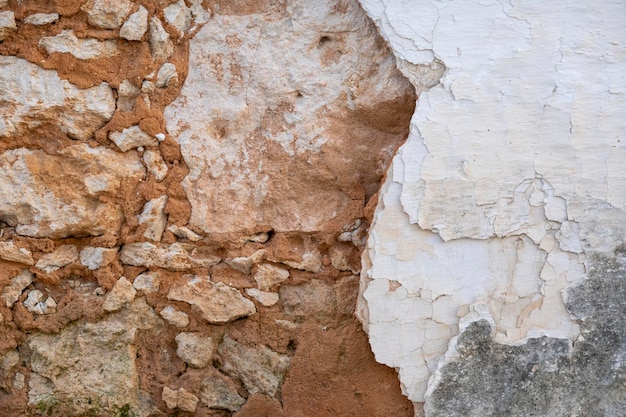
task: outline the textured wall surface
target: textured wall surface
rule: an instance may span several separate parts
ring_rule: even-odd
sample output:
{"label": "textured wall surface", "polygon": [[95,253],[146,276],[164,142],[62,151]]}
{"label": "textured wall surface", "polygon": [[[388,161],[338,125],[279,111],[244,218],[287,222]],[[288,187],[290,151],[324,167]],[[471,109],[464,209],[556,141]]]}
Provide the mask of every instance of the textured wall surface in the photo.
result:
{"label": "textured wall surface", "polygon": [[413,404],[402,395],[396,371],[376,362],[364,331],[354,314],[359,285],[360,259],[379,187],[395,150],[405,141],[416,98],[414,87],[397,69],[395,58],[357,1],[98,0],[42,1],[0,0],[0,415],[105,416],[291,417],[302,416],[412,416]]}
{"label": "textured wall surface", "polygon": [[0,0],[0,415],[257,417],[416,416],[622,416],[626,405],[626,271],[626,100],[626,5],[616,0],[597,5],[582,1],[264,0]]}
{"label": "textured wall surface", "polygon": [[[404,393],[415,403],[425,402],[427,416],[539,415],[558,416],[581,415],[618,416],[626,409],[624,385],[626,348],[624,280],[626,221],[626,136],[626,59],[625,3],[615,0],[598,5],[583,1],[532,2],[528,1],[425,1],[363,0],[363,6],[393,50],[399,66],[420,92],[408,141],[399,149],[382,189],[364,257],[359,313],[378,361],[398,369]],[[426,69],[444,66],[443,76],[429,88],[422,75]]]}

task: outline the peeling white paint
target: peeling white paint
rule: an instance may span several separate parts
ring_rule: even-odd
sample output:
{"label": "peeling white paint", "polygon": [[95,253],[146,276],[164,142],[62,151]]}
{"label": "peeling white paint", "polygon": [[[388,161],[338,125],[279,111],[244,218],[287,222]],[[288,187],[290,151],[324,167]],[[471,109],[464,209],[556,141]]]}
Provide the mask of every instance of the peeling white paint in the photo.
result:
{"label": "peeling white paint", "polygon": [[565,290],[585,279],[586,254],[613,251],[626,237],[626,100],[626,31],[623,24],[626,4],[616,0],[597,5],[579,0],[566,2],[486,1],[361,0],[362,4],[402,64],[399,68],[417,85],[417,71],[437,59],[447,66],[439,84],[420,94],[407,143],[398,151],[384,185],[363,261],[362,296],[359,309],[377,360],[398,369],[405,394],[413,401],[422,402],[431,377],[441,365],[450,340],[458,334],[459,318],[481,306],[481,317],[489,317],[494,323],[496,342],[511,344],[523,343],[527,338],[545,335],[574,340],[580,331],[564,306]]}

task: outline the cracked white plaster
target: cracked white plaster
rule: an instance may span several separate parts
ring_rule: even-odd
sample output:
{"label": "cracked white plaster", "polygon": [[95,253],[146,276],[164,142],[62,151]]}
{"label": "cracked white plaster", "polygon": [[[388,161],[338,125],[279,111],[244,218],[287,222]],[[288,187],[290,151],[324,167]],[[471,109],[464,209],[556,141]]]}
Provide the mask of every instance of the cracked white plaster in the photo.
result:
{"label": "cracked white plaster", "polygon": [[[452,358],[443,357],[459,330],[459,319],[480,306],[479,318],[489,317],[493,324],[495,342],[517,345],[532,337],[547,336],[575,340],[580,331],[564,306],[567,290],[585,279],[587,254],[609,252],[625,242],[626,228],[625,134],[626,128],[626,59],[625,31],[622,22],[626,7],[621,1],[610,1],[597,8],[581,0],[543,3],[486,1],[360,0],[401,63],[400,68],[420,92],[408,140],[398,151],[383,187],[363,259],[362,294],[358,309],[378,361],[398,369],[404,393],[414,402],[423,402],[427,388],[437,382],[431,376]],[[417,69],[439,61],[446,67],[438,84],[424,92]]]}

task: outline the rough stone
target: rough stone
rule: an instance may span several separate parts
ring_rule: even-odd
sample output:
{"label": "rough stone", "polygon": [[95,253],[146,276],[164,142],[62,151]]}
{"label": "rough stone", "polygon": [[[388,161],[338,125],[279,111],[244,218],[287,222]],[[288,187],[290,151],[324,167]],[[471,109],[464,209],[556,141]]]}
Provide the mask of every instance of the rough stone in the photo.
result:
{"label": "rough stone", "polygon": [[322,261],[320,252],[317,250],[312,251],[307,251],[302,255],[302,259],[297,261],[289,260],[284,260],[281,262],[293,268],[315,273],[319,272],[322,267]]}
{"label": "rough stone", "polygon": [[127,21],[123,24],[120,30],[120,37],[133,41],[137,41],[141,40],[143,36],[146,32],[148,28],[148,12],[146,8],[140,5],[139,8],[135,13],[131,14]]}
{"label": "rough stone", "polygon": [[138,291],[142,291],[144,294],[148,294],[157,293],[160,287],[160,274],[157,272],[148,272],[138,275],[133,281],[133,288]]}
{"label": "rough stone", "polygon": [[125,111],[131,111],[133,110],[136,98],[141,94],[141,90],[135,86],[128,80],[123,80],[120,84],[118,88],[118,96],[117,105],[118,109]]}
{"label": "rough stone", "polygon": [[89,23],[94,26],[106,29],[118,29],[133,7],[133,3],[128,0],[89,0],[80,8],[87,13]]}
{"label": "rough stone", "polygon": [[167,216],[164,212],[168,198],[167,194],[158,198],[149,201],[145,204],[142,212],[138,217],[138,221],[139,225],[146,224],[146,229],[143,236],[154,241],[160,241],[167,223]]}
{"label": "rough stone", "polygon": [[111,315],[95,323],[83,320],[70,324],[56,334],[35,333],[28,336],[29,361],[32,369],[29,380],[28,404],[36,408],[40,407],[45,410],[49,404],[54,406],[54,411],[60,415],[87,415],[94,412],[103,415],[113,415],[123,408],[140,416],[147,415],[154,410],[142,402],[136,361],[136,349],[133,345],[138,330],[154,327],[156,317],[151,307],[147,305],[143,299],[136,299],[129,308]]}
{"label": "rough stone", "polygon": [[30,15],[23,19],[23,23],[35,25],[39,26],[49,24],[55,22],[59,19],[59,13],[35,13]]}
{"label": "rough stone", "polygon": [[210,364],[212,361],[215,350],[215,346],[211,337],[203,336],[199,333],[180,333],[175,338],[177,345],[176,354],[184,361],[192,367],[197,368],[202,368]]}
{"label": "rough stone", "polygon": [[180,226],[172,225],[167,229],[170,231],[176,236],[182,239],[186,239],[195,242],[202,240],[204,237],[196,233],[190,229],[184,226],[178,227]]}
{"label": "rough stone", "polygon": [[113,141],[118,147],[123,152],[142,146],[157,146],[158,143],[157,139],[141,130],[140,126],[133,126],[124,129],[120,132],[116,131],[109,133],[109,139]]}
{"label": "rough stone", "polygon": [[285,313],[298,317],[304,317],[326,315],[331,316],[336,308],[336,297],[333,288],[320,280],[314,279],[302,285],[296,286],[281,286],[279,290],[280,298],[282,301]]}
{"label": "rough stone", "polygon": [[27,297],[23,304],[29,312],[40,315],[49,314],[55,313],[57,305],[54,299],[50,296],[46,297],[44,295],[40,290],[34,290],[29,292]]}
{"label": "rough stone", "polygon": [[149,32],[149,40],[150,48],[153,58],[157,62],[163,62],[167,60],[173,55],[174,47],[169,34],[163,27],[161,20],[154,16],[150,19]]}
{"label": "rough stone", "polygon": [[[0,219],[14,227],[19,234],[30,236],[59,238],[69,236],[100,235],[118,230],[123,221],[120,207],[101,198],[115,194],[120,188],[122,180],[133,181],[143,177],[145,171],[134,152],[121,157],[117,153],[101,147],[91,148],[86,145],[75,145],[64,149],[54,156],[49,155],[37,150],[17,149],[5,152],[0,157]],[[61,188],[57,185],[62,180],[65,185]],[[65,170],[59,171],[57,166],[63,166]]]}
{"label": "rough stone", "polygon": [[57,125],[72,138],[86,140],[107,121],[111,118],[115,110],[115,102],[110,86],[105,83],[86,89],[79,89],[68,81],[60,79],[56,71],[46,70],[23,59],[11,56],[0,56],[0,100],[8,111],[0,113],[0,136],[14,136],[27,133],[32,128],[44,123]]}
{"label": "rough stone", "polygon": [[17,28],[13,11],[4,11],[0,13],[0,41],[4,40],[9,34],[17,29]]}
{"label": "rough stone", "polygon": [[222,361],[221,370],[227,374],[235,376],[241,380],[248,391],[253,394],[258,392],[273,396],[277,394],[281,384],[289,367],[290,359],[288,355],[280,354],[263,345],[256,345],[252,348],[239,343],[225,334],[223,341],[218,348],[218,353]]}
{"label": "rough stone", "polygon": [[69,53],[79,59],[84,60],[103,58],[114,56],[119,52],[115,41],[99,41],[95,39],[78,39],[72,30],[64,30],[59,34],[54,36],[44,37],[39,41],[38,45],[44,48],[48,54],[57,53]]}
{"label": "rough stone", "polygon": [[254,278],[257,283],[258,289],[265,291],[270,290],[274,286],[284,281],[289,278],[289,270],[270,264],[260,264],[257,268]]}
{"label": "rough stone", "polygon": [[133,243],[124,245],[121,252],[121,261],[126,264],[135,266],[156,267],[179,271],[200,267],[208,268],[219,263],[221,259],[217,256],[212,254],[210,250],[190,244],[180,243],[175,243],[171,245],[154,244],[147,242],[142,243]]}
{"label": "rough stone", "polygon": [[178,407],[178,390],[173,390],[166,386],[164,387],[163,388],[162,395],[162,399],[165,403],[168,409],[174,409]]}
{"label": "rough stone", "polygon": [[199,401],[198,397],[181,387],[176,391],[164,386],[162,393],[162,398],[166,405],[170,409],[178,409],[189,412],[195,412]]}
{"label": "rough stone", "polygon": [[279,295],[278,293],[262,291],[254,288],[248,288],[245,293],[252,297],[258,301],[263,305],[268,307],[276,304],[279,300]]}
{"label": "rough stone", "polygon": [[[238,257],[226,259],[226,263],[233,268],[241,272],[246,274],[250,274],[252,270],[252,266],[262,260],[266,250],[261,249],[256,251],[250,256]],[[269,277],[272,275],[271,269],[267,269],[264,273],[262,268],[261,270],[261,274],[259,278],[262,282],[266,273],[267,273],[268,277],[268,283],[273,279]]]}
{"label": "rough stone", "polygon": [[15,245],[13,241],[7,241],[5,242],[0,242],[0,258],[7,261],[21,263],[28,265],[34,265],[34,261],[31,253],[28,249],[19,247]]}
{"label": "rough stone", "polygon": [[[332,4],[291,1],[285,13],[269,15],[258,13],[236,16],[214,14],[191,40],[189,71],[180,95],[165,111],[167,131],[181,146],[182,153],[190,172],[182,183],[191,204],[190,228],[208,233],[233,233],[252,234],[269,230],[313,232],[343,225],[361,214],[366,200],[376,192],[384,167],[398,144],[404,139],[410,111],[414,102],[414,91],[396,68],[394,58],[380,42],[376,30],[356,2],[343,2],[339,13]],[[255,35],[243,36],[254,28]]]}
{"label": "rough stone", "polygon": [[79,258],[79,254],[75,245],[62,245],[54,251],[41,257],[34,266],[48,273],[51,273],[78,260]]}
{"label": "rough stone", "polygon": [[102,306],[105,311],[113,312],[118,311],[132,302],[137,292],[131,283],[123,276],[118,279]]}
{"label": "rough stone", "polygon": [[15,373],[12,383],[14,388],[21,391],[25,386],[25,377],[22,373],[18,372]]}
{"label": "rough stone", "polygon": [[172,306],[166,306],[161,310],[160,315],[164,320],[178,328],[183,328],[188,326],[190,321],[189,320],[188,315],[184,312],[178,310]]}
{"label": "rough stone", "polygon": [[203,276],[187,276],[187,280],[174,284],[171,288],[167,296],[168,300],[182,301],[191,305],[193,310],[200,314],[202,318],[210,323],[218,324],[230,322],[239,318],[248,316],[255,313],[256,309],[253,302],[243,297],[237,289],[226,285],[220,282],[214,283],[210,281],[209,277]]}
{"label": "rough stone", "polygon": [[202,403],[211,409],[219,409],[232,411],[236,411],[247,401],[238,394],[235,384],[224,375],[212,368],[207,370],[207,374],[202,380],[199,396]]}
{"label": "rough stone", "polygon": [[199,398],[193,394],[189,392],[183,388],[179,388],[178,393],[177,404],[178,408],[184,411],[191,412],[195,412],[199,401]]}
{"label": "rough stone", "polygon": [[341,271],[350,271],[355,274],[358,274],[360,271],[359,267],[352,261],[352,257],[354,253],[354,249],[352,247],[344,245],[333,245],[329,250],[329,255],[332,266]]}
{"label": "rough stone", "polygon": [[4,287],[0,296],[5,302],[6,308],[11,308],[16,301],[18,300],[25,288],[27,288],[33,281],[33,275],[29,270],[24,270],[16,276],[11,279],[8,286]]}
{"label": "rough stone", "polygon": [[164,63],[160,68],[157,74],[156,87],[162,88],[167,87],[178,86],[178,75],[175,66],[171,63]]}
{"label": "rough stone", "polygon": [[168,168],[160,153],[150,150],[146,150],[143,155],[143,159],[149,173],[159,182],[163,180],[167,176]]}
{"label": "rough stone", "polygon": [[117,248],[108,248],[87,246],[82,249],[79,255],[80,263],[85,266],[90,270],[95,270],[106,266],[114,261],[119,249]]}
{"label": "rough stone", "polygon": [[192,24],[192,13],[190,9],[185,4],[184,0],[181,0],[168,6],[163,10],[164,17],[166,22],[176,28],[180,32],[181,36],[185,34],[190,28]]}
{"label": "rough stone", "polygon": [[18,351],[14,350],[10,350],[3,355],[0,361],[0,369],[3,375],[8,374],[20,361],[20,356]]}
{"label": "rough stone", "polygon": [[202,0],[190,0],[190,10],[192,14],[193,18],[195,24],[205,24],[210,19],[211,15],[211,11],[204,8],[202,4]]}

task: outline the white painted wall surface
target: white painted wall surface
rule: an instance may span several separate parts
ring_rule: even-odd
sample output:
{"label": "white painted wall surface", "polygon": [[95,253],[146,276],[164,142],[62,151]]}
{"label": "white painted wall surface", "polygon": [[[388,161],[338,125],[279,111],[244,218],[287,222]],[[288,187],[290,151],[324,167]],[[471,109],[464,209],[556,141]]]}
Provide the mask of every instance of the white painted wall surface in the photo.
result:
{"label": "white painted wall surface", "polygon": [[576,340],[580,330],[563,305],[568,289],[585,279],[587,257],[594,253],[609,253],[626,241],[626,2],[615,0],[598,3],[584,0],[556,1],[490,1],[360,0],[394,52],[404,73],[422,90],[418,74],[436,58],[448,68],[438,84],[420,94],[407,143],[397,152],[382,190],[364,259],[360,313],[378,361],[398,369],[404,392],[414,402],[422,402],[438,368],[454,356],[454,338],[459,332],[459,320],[466,324],[482,316],[494,323],[494,341],[518,345],[530,337],[547,336]]}

